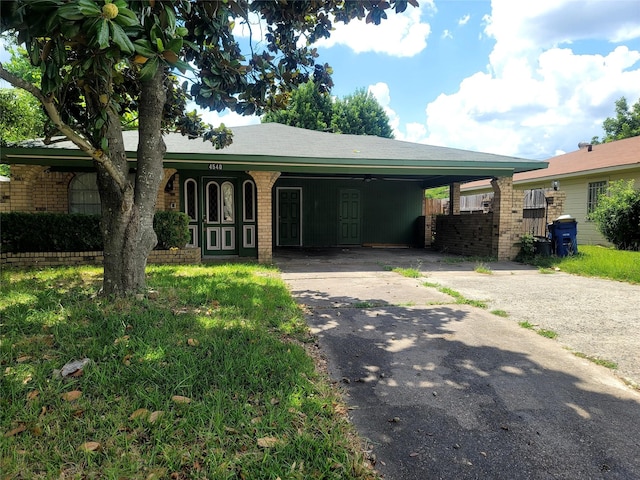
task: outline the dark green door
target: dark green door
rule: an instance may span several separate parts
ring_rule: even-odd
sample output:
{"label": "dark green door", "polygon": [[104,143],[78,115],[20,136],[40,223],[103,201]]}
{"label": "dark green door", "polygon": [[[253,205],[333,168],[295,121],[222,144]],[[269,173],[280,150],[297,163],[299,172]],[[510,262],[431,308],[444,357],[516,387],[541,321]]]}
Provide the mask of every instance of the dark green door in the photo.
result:
{"label": "dark green door", "polygon": [[301,189],[297,188],[280,188],[278,191],[278,239],[277,244],[280,246],[301,246]]}
{"label": "dark green door", "polygon": [[360,191],[355,189],[341,189],[339,193],[339,206],[338,219],[339,223],[338,242],[341,245],[359,245],[361,242],[361,229],[360,206]]}

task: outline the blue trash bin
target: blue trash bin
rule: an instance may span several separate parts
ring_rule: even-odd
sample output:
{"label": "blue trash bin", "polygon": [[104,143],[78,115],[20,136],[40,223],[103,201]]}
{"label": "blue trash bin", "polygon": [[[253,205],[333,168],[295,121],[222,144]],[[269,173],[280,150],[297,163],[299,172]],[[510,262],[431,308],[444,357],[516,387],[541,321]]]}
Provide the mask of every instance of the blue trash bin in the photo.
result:
{"label": "blue trash bin", "polygon": [[559,257],[564,257],[570,255],[578,254],[577,239],[577,221],[569,215],[562,215],[548,225],[552,249],[553,253]]}

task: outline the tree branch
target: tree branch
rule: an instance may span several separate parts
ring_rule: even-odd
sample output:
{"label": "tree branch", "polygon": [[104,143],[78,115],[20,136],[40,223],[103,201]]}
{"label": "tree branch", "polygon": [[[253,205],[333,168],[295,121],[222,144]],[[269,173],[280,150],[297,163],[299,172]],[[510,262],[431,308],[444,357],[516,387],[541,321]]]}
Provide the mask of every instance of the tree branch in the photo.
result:
{"label": "tree branch", "polygon": [[93,145],[63,121],[58,110],[55,105],[51,96],[45,96],[41,90],[34,85],[18,76],[6,70],[0,62],[0,78],[6,81],[15,87],[20,88],[30,93],[40,101],[49,117],[57,129],[80,149],[86,153],[97,162],[102,165],[117,184],[124,191],[127,185],[127,179],[116,169],[108,155],[100,149],[93,148]]}

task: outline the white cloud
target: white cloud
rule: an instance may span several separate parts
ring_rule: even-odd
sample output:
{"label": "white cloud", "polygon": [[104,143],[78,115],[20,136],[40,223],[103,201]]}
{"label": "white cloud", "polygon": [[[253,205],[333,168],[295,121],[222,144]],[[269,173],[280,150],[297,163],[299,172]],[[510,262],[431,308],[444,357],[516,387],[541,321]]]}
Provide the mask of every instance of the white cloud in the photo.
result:
{"label": "white cloud", "polygon": [[445,29],[442,34],[441,37],[441,38],[446,39],[453,39],[453,36],[449,29]]}
{"label": "white cloud", "polygon": [[364,20],[353,20],[347,25],[336,23],[329,39],[323,39],[317,42],[314,46],[329,48],[338,45],[343,45],[348,47],[356,53],[372,52],[385,54],[400,57],[413,57],[425,49],[427,45],[427,39],[431,32],[430,24],[421,22],[422,7],[411,7],[401,14],[390,13],[387,19],[383,20],[380,25],[368,24]]}
{"label": "white cloud", "polygon": [[[490,56],[487,71],[475,73],[462,81],[457,92],[449,95],[441,94],[426,107],[428,135],[421,142],[533,158],[547,158],[559,151],[575,151],[578,142],[602,134],[602,121],[613,114],[615,100],[624,95],[632,102],[637,101],[640,82],[640,51],[623,46],[614,47],[611,43],[623,39],[640,38],[640,12],[635,1],[598,2],[567,0],[540,0],[524,4],[507,0],[492,0],[492,16],[485,18],[485,33],[497,41]],[[596,40],[605,46],[601,53],[579,54],[573,51],[573,43],[582,40]]]}
{"label": "white cloud", "polygon": [[260,123],[260,118],[254,115],[248,116],[244,116],[227,110],[221,113],[199,108],[195,108],[202,117],[203,121],[216,127],[223,123],[228,127],[251,125]]}
{"label": "white cloud", "polygon": [[462,26],[467,24],[471,18],[469,14],[466,14],[458,20],[458,25]]}
{"label": "white cloud", "polygon": [[379,82],[369,86],[367,90],[377,101],[384,110],[389,119],[389,123],[397,139],[398,139],[400,119],[396,112],[390,107],[391,99],[390,94],[390,90],[387,84],[383,82]]}

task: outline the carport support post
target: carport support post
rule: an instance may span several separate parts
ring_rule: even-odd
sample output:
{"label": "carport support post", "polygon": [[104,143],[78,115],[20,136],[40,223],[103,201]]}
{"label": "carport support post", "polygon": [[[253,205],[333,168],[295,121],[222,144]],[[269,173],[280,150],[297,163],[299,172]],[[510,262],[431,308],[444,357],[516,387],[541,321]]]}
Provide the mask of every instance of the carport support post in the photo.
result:
{"label": "carport support post", "polygon": [[449,184],[449,210],[448,215],[460,215],[460,188],[461,184],[457,182]]}
{"label": "carport support post", "polygon": [[280,177],[280,172],[263,171],[248,171],[249,175],[254,179],[256,185],[257,197],[257,237],[258,259],[258,263],[271,263],[273,260],[273,235],[272,228],[273,220],[272,197],[272,188],[276,181]]}
{"label": "carport support post", "polygon": [[[493,210],[493,230],[492,253],[499,260],[512,260],[518,255],[520,236],[522,233],[522,201],[515,201],[513,186],[513,176],[496,178],[492,179],[491,184],[494,191]],[[522,197],[521,192],[519,192],[520,198]]]}

